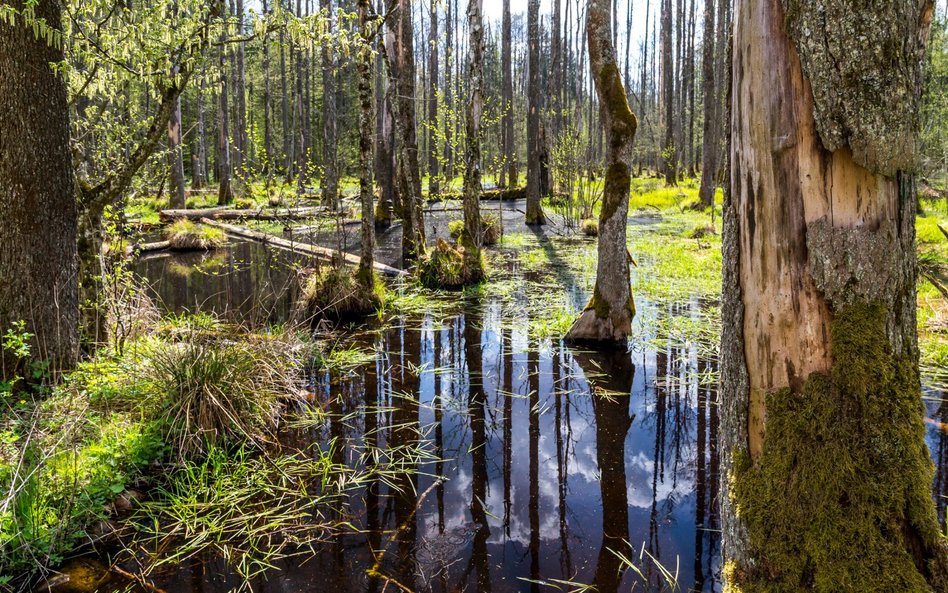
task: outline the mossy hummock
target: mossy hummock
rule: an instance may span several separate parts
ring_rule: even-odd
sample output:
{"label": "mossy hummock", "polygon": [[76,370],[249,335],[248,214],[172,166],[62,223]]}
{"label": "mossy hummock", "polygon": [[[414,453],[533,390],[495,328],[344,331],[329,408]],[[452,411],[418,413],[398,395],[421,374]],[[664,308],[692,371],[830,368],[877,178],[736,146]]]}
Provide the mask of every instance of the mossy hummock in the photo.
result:
{"label": "mossy hummock", "polygon": [[730,563],[728,580],[733,591],[778,593],[795,591],[840,592],[923,592],[948,590],[948,550],[933,510],[930,494],[934,470],[924,439],[924,414],[917,368],[911,357],[894,355],[885,331],[886,310],[881,304],[860,302],[849,305],[837,313],[831,325],[833,367],[829,373],[812,373],[799,389],[781,389],[767,398],[767,433],[761,458],[755,463],[745,451],[734,451],[734,469],[729,481],[732,499],[746,525],[750,541],[749,560],[744,566]]}

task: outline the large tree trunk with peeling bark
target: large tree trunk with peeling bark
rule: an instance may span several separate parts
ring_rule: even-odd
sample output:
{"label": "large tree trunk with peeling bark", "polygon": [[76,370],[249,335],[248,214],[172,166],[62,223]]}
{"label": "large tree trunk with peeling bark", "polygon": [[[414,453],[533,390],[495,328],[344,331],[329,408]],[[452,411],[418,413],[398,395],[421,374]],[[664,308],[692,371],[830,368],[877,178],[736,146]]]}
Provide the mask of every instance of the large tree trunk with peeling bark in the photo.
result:
{"label": "large tree trunk with peeling bark", "polygon": [[482,243],[481,220],[479,206],[481,190],[481,172],[480,168],[481,154],[480,138],[481,132],[481,118],[483,107],[483,70],[484,34],[482,12],[482,0],[469,0],[467,12],[469,33],[468,70],[469,97],[466,114],[466,165],[464,179],[464,194],[463,198],[464,228],[460,240],[460,244],[464,247],[468,281],[475,282],[483,280],[484,272],[480,251]]}
{"label": "large tree trunk with peeling bark", "polygon": [[[79,349],[78,328],[79,324],[76,187],[70,150],[66,88],[62,78],[53,72],[50,65],[64,61],[62,48],[51,44],[18,17],[12,24],[0,19],[0,108],[4,116],[0,121],[0,289],[0,332],[7,332],[18,321],[25,321],[25,331],[33,334],[31,355],[34,360],[48,361],[53,372],[70,368],[76,363]],[[56,2],[39,2],[34,15],[56,30],[61,28],[61,5]],[[0,356],[0,380],[11,380],[18,369]],[[20,12],[24,7],[24,2],[3,0],[0,4]]]}
{"label": "large tree trunk with peeling bark", "polygon": [[631,164],[633,143],[637,127],[637,121],[629,106],[626,93],[621,81],[615,50],[610,35],[611,3],[607,0],[594,0],[588,4],[586,28],[591,70],[599,101],[601,118],[606,135],[605,177],[599,223],[597,274],[593,296],[586,308],[568,332],[566,338],[571,341],[618,342],[625,341],[630,332],[635,309],[630,283],[626,230],[631,180]]}
{"label": "large tree trunk with peeling bark", "polygon": [[932,12],[930,0],[854,4],[845,0],[738,0],[735,14],[731,127],[731,185],[725,204],[721,426],[723,539],[727,580],[739,590],[798,591],[948,591],[948,558],[930,495],[933,469],[925,442],[916,339],[915,196],[913,176],[921,63]]}

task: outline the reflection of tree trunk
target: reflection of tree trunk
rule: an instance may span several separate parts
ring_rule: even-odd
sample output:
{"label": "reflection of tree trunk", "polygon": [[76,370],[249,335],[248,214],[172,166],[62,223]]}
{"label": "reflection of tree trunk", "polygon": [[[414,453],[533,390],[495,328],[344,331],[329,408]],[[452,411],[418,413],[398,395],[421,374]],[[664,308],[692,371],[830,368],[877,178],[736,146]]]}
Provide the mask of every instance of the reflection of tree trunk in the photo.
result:
{"label": "reflection of tree trunk", "polygon": [[539,515],[539,432],[539,392],[540,386],[539,375],[540,374],[538,345],[529,348],[528,357],[529,392],[528,401],[530,407],[529,412],[529,511],[530,538],[529,545],[531,563],[530,574],[532,580],[531,587],[531,592],[539,592],[538,580],[540,576],[539,558],[540,546]]}
{"label": "reflection of tree trunk", "polygon": [[502,387],[505,393],[503,399],[503,494],[504,506],[503,523],[506,536],[510,536],[511,505],[512,451],[512,433],[513,369],[512,336],[509,328],[502,339],[504,366]]}
{"label": "reflection of tree trunk", "polygon": [[[629,537],[628,497],[625,464],[625,439],[634,419],[630,413],[632,384],[634,379],[635,368],[627,351],[611,353],[595,353],[574,352],[574,357],[585,373],[591,389],[592,404],[596,423],[596,435],[597,461],[600,473],[600,489],[603,507],[603,535],[597,562],[594,584],[600,593],[614,593],[618,591],[624,571],[623,563],[616,554],[625,554]],[[609,369],[608,374],[602,374],[602,369]]]}
{"label": "reflection of tree trunk", "polygon": [[557,465],[558,511],[560,540],[561,570],[564,575],[573,574],[571,557],[568,543],[569,535],[569,527],[567,517],[567,496],[568,457],[564,440],[564,431],[562,414],[564,389],[560,383],[562,371],[567,370],[564,366],[564,353],[562,349],[557,349],[553,361],[554,418]]}
{"label": "reflection of tree trunk", "polygon": [[477,571],[476,591],[487,593],[491,591],[490,569],[487,542],[490,532],[485,504],[487,494],[488,476],[487,469],[486,408],[487,404],[483,386],[483,358],[481,342],[481,330],[474,316],[466,316],[464,323],[465,355],[468,372],[468,410],[471,428],[472,486],[470,509],[472,519],[476,527],[472,546],[471,559],[468,572],[472,569]]}
{"label": "reflection of tree trunk", "polygon": [[[699,383],[697,387],[696,442],[696,469],[695,480],[696,502],[694,572],[695,578],[694,591],[703,591],[705,578],[704,567],[702,558],[706,531],[705,516],[708,477],[707,472],[707,433],[708,393],[706,388]],[[707,363],[699,358],[698,365],[698,381],[707,370]]]}
{"label": "reflection of tree trunk", "polygon": [[420,332],[405,329],[404,355],[407,360],[399,371],[400,375],[393,386],[392,394],[397,394],[391,404],[393,408],[391,416],[392,429],[390,437],[394,466],[400,468],[393,480],[394,515],[397,545],[397,558],[395,568],[395,578],[403,585],[415,591],[417,524],[416,510],[417,496],[417,462],[413,449],[418,445],[420,432],[419,404],[417,397],[419,385],[419,377],[416,370],[420,364]]}
{"label": "reflection of tree trunk", "polygon": [[[379,404],[378,400],[379,372],[379,364],[377,363],[375,373],[366,373],[364,380],[364,436],[365,450],[372,452],[378,445],[378,412]],[[365,499],[366,511],[366,526],[369,549],[378,551],[381,547],[381,527],[379,519],[379,481],[371,478],[366,487]],[[379,584],[377,580],[370,577],[368,587],[368,593],[376,593],[379,589]]]}

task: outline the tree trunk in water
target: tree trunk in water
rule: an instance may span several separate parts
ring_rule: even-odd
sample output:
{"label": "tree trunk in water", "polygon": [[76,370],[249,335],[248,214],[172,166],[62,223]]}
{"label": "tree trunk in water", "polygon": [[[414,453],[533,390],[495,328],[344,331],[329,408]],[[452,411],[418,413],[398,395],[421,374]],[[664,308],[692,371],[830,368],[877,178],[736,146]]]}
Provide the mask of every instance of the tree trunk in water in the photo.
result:
{"label": "tree trunk in water", "polygon": [[517,159],[517,149],[515,144],[513,110],[513,84],[512,80],[511,27],[510,0],[503,0],[502,45],[502,100],[504,108],[502,123],[503,131],[503,143],[504,147],[503,154],[506,164],[507,179],[504,180],[503,170],[501,174],[501,186],[505,185],[504,181],[512,187],[516,187],[518,182]]}
{"label": "tree trunk in water", "polygon": [[660,35],[661,39],[663,115],[664,113],[665,132],[662,147],[662,158],[663,174],[667,185],[677,185],[677,164],[676,147],[674,142],[675,134],[675,122],[674,79],[672,53],[672,0],[662,0],[661,25]]}
{"label": "tree trunk in water", "polygon": [[540,111],[539,64],[539,0],[528,0],[528,86],[527,97],[528,107],[527,130],[528,164],[526,223],[540,225],[546,222],[541,205],[540,178]]}
{"label": "tree trunk in water", "polygon": [[170,164],[171,191],[170,208],[185,208],[185,186],[181,126],[181,98],[178,96],[172,109],[168,124],[169,166]]}
{"label": "tree trunk in water", "polygon": [[361,45],[358,49],[358,68],[359,78],[358,87],[360,111],[359,115],[360,181],[360,198],[362,213],[362,238],[361,255],[358,276],[364,290],[370,291],[374,289],[375,276],[373,272],[375,235],[374,202],[372,175],[373,156],[372,152],[375,114],[373,110],[371,33],[369,26],[370,0],[358,0],[357,8],[361,38]]}
{"label": "tree trunk in water", "polygon": [[426,245],[421,194],[421,186],[417,140],[415,108],[415,76],[411,0],[388,0],[389,12],[395,11],[395,18],[392,24],[395,33],[394,60],[389,60],[390,79],[394,90],[394,119],[398,148],[397,172],[403,222],[402,239],[402,253],[405,261],[412,261],[423,253]]}
{"label": "tree trunk in water", "polygon": [[480,168],[481,154],[480,140],[483,103],[483,70],[484,36],[482,12],[482,0],[469,0],[467,12],[469,35],[468,58],[468,81],[470,97],[468,102],[466,114],[466,161],[463,204],[464,216],[464,227],[460,242],[465,251],[466,266],[469,271],[467,278],[473,283],[484,279],[484,270],[481,255],[482,235],[479,205],[481,189],[481,172]]}
{"label": "tree trunk in water", "polygon": [[703,109],[704,113],[701,178],[699,193],[700,204],[705,207],[712,207],[716,186],[717,158],[719,150],[719,140],[715,132],[719,129],[717,123],[718,117],[715,75],[715,0],[705,0],[704,7],[703,46],[702,67],[703,89]]}
{"label": "tree trunk in water", "polygon": [[433,0],[430,4],[429,59],[429,74],[431,78],[429,85],[428,112],[428,136],[429,140],[427,148],[428,156],[429,191],[429,196],[436,196],[440,194],[438,149],[433,130],[438,126],[438,82],[439,62],[438,39],[438,2]]}
{"label": "tree trunk in water", "polygon": [[[323,50],[322,65],[323,101],[322,115],[323,119],[323,163],[322,198],[323,205],[334,209],[338,209],[338,173],[336,167],[336,121],[337,117],[336,108],[336,95],[334,67],[331,45],[327,43]],[[329,25],[330,31],[332,27],[332,19],[330,14],[332,10],[332,0],[320,0],[320,9],[330,18]],[[369,90],[372,83],[369,79]],[[360,130],[361,128],[361,114],[360,116]],[[359,67],[361,69],[361,61]]]}
{"label": "tree trunk in water", "polygon": [[626,234],[628,203],[630,194],[632,149],[638,121],[629,106],[618,68],[615,49],[612,44],[609,25],[611,20],[609,0],[593,0],[587,6],[587,22],[586,27],[591,70],[599,101],[601,118],[607,137],[605,161],[605,178],[599,222],[597,273],[593,296],[586,308],[567,333],[566,339],[571,341],[608,342],[624,342],[631,331],[631,323],[635,313],[634,299],[631,292]]}
{"label": "tree trunk in water", "polygon": [[[376,77],[375,97],[376,101],[376,143],[375,166],[376,180],[379,192],[379,199],[375,217],[376,226],[387,227],[391,225],[395,195],[394,168],[394,129],[392,120],[390,91],[385,84],[383,53],[387,51],[385,46],[386,42],[381,32],[375,36],[377,40]],[[384,12],[380,3],[379,12]]]}
{"label": "tree trunk in water", "polygon": [[739,0],[735,13],[731,129],[731,185],[725,204],[722,356],[721,495],[726,580],[740,591],[948,591],[948,555],[930,497],[933,469],[925,442],[916,339],[915,192],[913,176],[921,62],[933,8],[929,0],[854,5],[844,0],[810,3],[773,0]]}
{"label": "tree trunk in water", "polygon": [[[66,90],[62,77],[54,73],[49,64],[64,61],[63,49],[47,43],[44,36],[37,37],[30,26],[16,18],[14,23],[0,22],[0,107],[4,116],[0,122],[0,275],[0,332],[7,332],[19,320],[25,321],[25,331],[32,333],[30,358],[37,361],[49,361],[52,373],[72,368],[77,361],[79,349],[79,314],[76,186],[70,149],[70,134]],[[56,2],[40,2],[35,7],[35,16],[56,30],[61,30],[61,5]],[[11,380],[18,370],[12,361],[0,355],[0,379]],[[0,4],[21,11],[25,4],[19,0],[2,0]]]}

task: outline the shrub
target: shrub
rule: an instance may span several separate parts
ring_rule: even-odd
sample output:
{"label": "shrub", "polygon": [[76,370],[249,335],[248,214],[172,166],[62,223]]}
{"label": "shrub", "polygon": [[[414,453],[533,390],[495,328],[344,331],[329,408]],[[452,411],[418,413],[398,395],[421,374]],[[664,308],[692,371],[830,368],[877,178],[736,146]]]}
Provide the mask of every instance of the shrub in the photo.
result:
{"label": "shrub", "polygon": [[598,236],[599,232],[599,225],[597,220],[589,218],[582,220],[581,229],[584,235],[592,237]]}
{"label": "shrub", "polygon": [[223,246],[226,242],[226,237],[224,232],[218,228],[196,224],[186,219],[182,219],[175,222],[164,231],[165,239],[169,241],[170,248],[178,250],[188,250],[213,249]]}
{"label": "shrub", "polygon": [[[500,235],[500,224],[496,215],[491,214],[487,214],[482,216],[482,245],[487,246],[491,246],[496,244]],[[455,220],[448,223],[449,234],[455,241],[459,240],[464,230],[464,220]]]}

